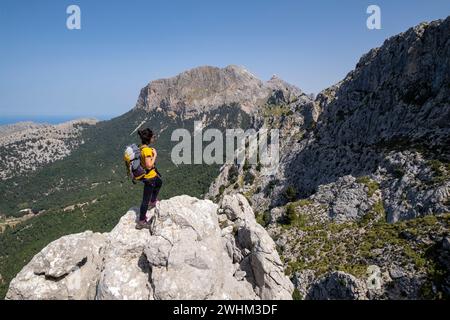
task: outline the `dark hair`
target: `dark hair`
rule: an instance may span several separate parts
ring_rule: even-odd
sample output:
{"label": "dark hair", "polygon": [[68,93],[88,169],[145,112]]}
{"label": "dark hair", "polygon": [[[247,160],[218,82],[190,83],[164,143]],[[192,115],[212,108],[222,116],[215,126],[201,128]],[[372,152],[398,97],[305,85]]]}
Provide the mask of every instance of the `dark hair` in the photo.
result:
{"label": "dark hair", "polygon": [[140,138],[141,138],[142,144],[149,144],[151,141],[154,135],[153,131],[151,129],[147,128],[145,129],[139,130],[137,131]]}

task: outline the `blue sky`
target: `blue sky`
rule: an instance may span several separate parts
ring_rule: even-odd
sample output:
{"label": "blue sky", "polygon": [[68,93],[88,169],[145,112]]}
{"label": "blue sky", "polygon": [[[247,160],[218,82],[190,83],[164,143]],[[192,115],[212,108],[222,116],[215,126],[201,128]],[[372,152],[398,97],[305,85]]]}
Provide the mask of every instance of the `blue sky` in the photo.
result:
{"label": "blue sky", "polygon": [[[140,89],[153,79],[173,76],[187,69],[201,65],[225,66],[231,64],[243,65],[260,78],[266,81],[274,74],[310,93],[316,93],[342,79],[356,64],[360,56],[371,48],[381,45],[385,39],[421,22],[443,18],[450,14],[450,0],[416,1],[411,0],[379,1],[352,0],[342,1],[225,0],[221,1],[179,0],[143,1],[67,0],[0,0],[0,118],[15,117],[72,117],[87,116],[108,117],[122,114],[134,106]],[[66,29],[66,7],[71,4],[80,5],[82,30],[71,30]],[[370,30],[366,29],[367,8],[371,3],[381,7],[382,30]]]}

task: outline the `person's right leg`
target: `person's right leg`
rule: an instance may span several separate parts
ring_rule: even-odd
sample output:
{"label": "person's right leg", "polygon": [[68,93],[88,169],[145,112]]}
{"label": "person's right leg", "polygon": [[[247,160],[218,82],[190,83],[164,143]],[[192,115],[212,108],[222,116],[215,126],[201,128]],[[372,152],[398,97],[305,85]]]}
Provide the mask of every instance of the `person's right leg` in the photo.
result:
{"label": "person's right leg", "polygon": [[149,205],[149,203],[151,199],[153,187],[151,183],[147,180],[144,180],[144,186],[143,197],[142,202],[140,208],[140,215],[139,220],[141,221],[145,221],[146,219],[146,215]]}

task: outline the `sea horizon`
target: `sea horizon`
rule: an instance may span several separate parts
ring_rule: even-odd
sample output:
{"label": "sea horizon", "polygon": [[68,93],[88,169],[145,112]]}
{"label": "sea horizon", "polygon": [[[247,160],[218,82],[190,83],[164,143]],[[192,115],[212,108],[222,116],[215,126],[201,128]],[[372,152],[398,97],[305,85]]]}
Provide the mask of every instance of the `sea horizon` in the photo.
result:
{"label": "sea horizon", "polygon": [[50,116],[46,115],[44,116],[32,115],[28,116],[24,115],[18,116],[0,116],[0,126],[14,124],[20,122],[28,122],[41,123],[54,124],[58,124],[69,121],[84,118],[84,119],[88,118],[91,119],[93,118],[102,121],[111,119],[116,116],[110,115],[95,115],[97,116],[89,115],[80,115],[76,116],[72,115],[60,115]]}

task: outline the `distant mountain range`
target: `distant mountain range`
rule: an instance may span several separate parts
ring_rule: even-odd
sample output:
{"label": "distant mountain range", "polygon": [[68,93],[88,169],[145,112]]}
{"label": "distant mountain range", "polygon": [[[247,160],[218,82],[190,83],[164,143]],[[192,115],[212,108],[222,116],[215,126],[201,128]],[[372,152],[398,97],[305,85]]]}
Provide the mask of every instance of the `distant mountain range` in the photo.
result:
{"label": "distant mountain range", "polygon": [[50,163],[61,159],[69,155],[71,151],[84,142],[80,137],[83,128],[90,125],[94,125],[98,121],[90,119],[80,119],[56,125],[28,122],[20,122],[15,124],[0,126],[0,179],[8,179],[20,175],[26,174]]}
{"label": "distant mountain range", "polygon": [[[276,77],[266,82],[259,80],[243,67],[231,66],[220,68],[205,66],[186,71],[173,78],[151,81],[140,93],[135,107],[120,117],[96,123],[71,125],[68,131],[41,126],[11,132],[10,136],[18,137],[15,143],[3,144],[0,165],[2,170],[0,214],[6,218],[23,215],[24,209],[29,209],[37,215],[0,233],[0,272],[2,279],[0,294],[5,296],[8,283],[35,254],[51,241],[67,234],[85,231],[109,231],[128,208],[139,203],[142,186],[132,186],[124,175],[122,148],[137,139],[134,133],[137,127],[150,127],[157,133],[158,165],[164,179],[163,199],[182,194],[211,199],[220,204],[225,195],[243,193],[255,211],[257,219],[275,240],[286,273],[295,284],[294,298],[325,299],[399,299],[448,298],[450,294],[449,248],[450,186],[450,18],[421,24],[387,40],[380,48],[373,49],[363,56],[354,69],[339,83],[322,91],[315,99]],[[178,127],[192,130],[195,120],[202,120],[207,128],[272,128],[281,130],[281,163],[277,172],[270,176],[262,175],[258,166],[245,164],[240,166],[173,165],[169,154],[175,142],[170,141],[171,132]],[[24,162],[24,149],[42,145],[48,139],[64,150],[55,162],[38,152],[25,167],[8,167],[7,152],[14,152],[14,162]],[[369,277],[375,277],[380,286],[365,282]],[[10,176],[16,168],[19,175]]]}

